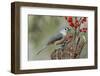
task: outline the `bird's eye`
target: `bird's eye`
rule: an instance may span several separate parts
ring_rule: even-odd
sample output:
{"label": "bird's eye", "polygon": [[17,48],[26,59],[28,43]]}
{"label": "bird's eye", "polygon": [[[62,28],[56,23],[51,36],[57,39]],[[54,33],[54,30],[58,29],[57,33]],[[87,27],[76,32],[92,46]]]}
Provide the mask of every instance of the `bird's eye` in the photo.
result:
{"label": "bird's eye", "polygon": [[66,27],[65,30],[67,30]]}

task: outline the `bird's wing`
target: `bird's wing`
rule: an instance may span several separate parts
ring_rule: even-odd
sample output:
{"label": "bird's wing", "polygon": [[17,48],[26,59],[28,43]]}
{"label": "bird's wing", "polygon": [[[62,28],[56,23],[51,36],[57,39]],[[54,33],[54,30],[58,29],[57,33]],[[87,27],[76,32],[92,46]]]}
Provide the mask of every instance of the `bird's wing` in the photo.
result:
{"label": "bird's wing", "polygon": [[48,43],[49,44],[51,44],[59,40],[63,39],[63,35],[60,33],[50,39]]}
{"label": "bird's wing", "polygon": [[56,45],[63,44],[63,43],[65,40],[65,38],[63,38],[55,42]]}

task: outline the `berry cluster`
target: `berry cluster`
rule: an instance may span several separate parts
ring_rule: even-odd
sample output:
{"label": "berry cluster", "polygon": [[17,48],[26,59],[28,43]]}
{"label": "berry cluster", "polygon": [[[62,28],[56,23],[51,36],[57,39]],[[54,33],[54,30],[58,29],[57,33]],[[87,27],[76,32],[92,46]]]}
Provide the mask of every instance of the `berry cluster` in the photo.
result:
{"label": "berry cluster", "polygon": [[[81,24],[85,24],[83,23],[87,22],[87,17],[80,17],[80,19],[77,18],[79,17],[75,17],[74,20],[72,16],[70,16],[66,17],[65,15],[65,18],[70,26],[76,30],[77,28],[81,26]],[[81,32],[87,32],[87,28],[85,27],[84,29],[84,27],[78,30]]]}

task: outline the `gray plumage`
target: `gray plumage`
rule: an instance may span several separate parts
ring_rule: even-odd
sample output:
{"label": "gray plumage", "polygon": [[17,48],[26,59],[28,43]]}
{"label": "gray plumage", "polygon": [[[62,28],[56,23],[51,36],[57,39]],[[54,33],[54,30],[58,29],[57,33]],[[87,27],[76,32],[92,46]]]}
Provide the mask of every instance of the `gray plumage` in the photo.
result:
{"label": "gray plumage", "polygon": [[60,33],[55,36],[51,37],[47,44],[47,45],[52,44],[56,41],[61,40],[63,37],[64,36]]}
{"label": "gray plumage", "polygon": [[63,37],[64,36],[60,33],[55,36],[51,37],[46,46],[45,46],[41,49],[39,51],[37,54],[37,55],[41,53],[39,52],[42,52],[42,50],[46,49],[48,45],[52,44],[57,41],[62,39]]}
{"label": "gray plumage", "polygon": [[56,35],[50,38],[50,39],[44,47],[38,51],[37,55],[41,53],[39,52],[42,52],[42,50],[46,49],[48,46],[49,45],[53,44],[58,41],[62,42],[61,41],[64,39],[65,35],[66,37],[67,31],[70,29],[67,27],[65,28],[59,32],[60,33]]}

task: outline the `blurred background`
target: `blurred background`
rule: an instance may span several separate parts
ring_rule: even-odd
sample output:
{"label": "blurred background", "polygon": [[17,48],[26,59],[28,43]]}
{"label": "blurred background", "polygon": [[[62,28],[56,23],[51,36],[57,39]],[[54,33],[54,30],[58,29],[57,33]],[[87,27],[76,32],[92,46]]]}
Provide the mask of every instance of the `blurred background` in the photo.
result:
{"label": "blurred background", "polygon": [[[48,40],[53,36],[59,32],[59,30],[60,30],[65,27],[69,25],[68,24],[64,17],[60,16],[51,16],[35,15],[28,15],[28,60],[49,60],[51,59],[50,56],[52,52],[53,52],[56,47],[57,49],[57,46],[53,45],[50,46],[44,50],[38,55],[36,55],[39,51],[41,49],[45,46]],[[82,58],[86,58],[87,56],[87,45],[83,50],[80,57]]]}

